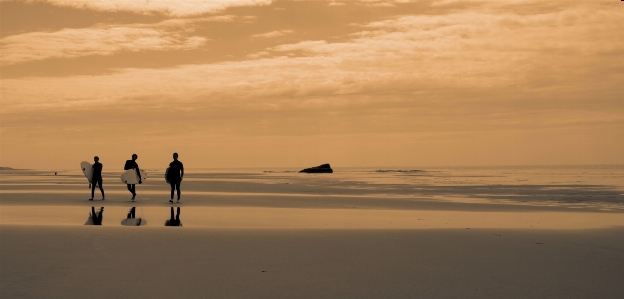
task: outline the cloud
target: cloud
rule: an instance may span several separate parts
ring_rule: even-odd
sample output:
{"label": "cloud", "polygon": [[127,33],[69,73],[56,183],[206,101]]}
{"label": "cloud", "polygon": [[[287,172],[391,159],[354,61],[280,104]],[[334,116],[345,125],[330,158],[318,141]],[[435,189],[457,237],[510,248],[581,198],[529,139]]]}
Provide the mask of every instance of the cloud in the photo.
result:
{"label": "cloud", "polygon": [[208,39],[198,36],[188,36],[188,31],[192,31],[191,20],[179,20],[173,19],[154,24],[141,24],[121,26],[112,25],[75,29],[65,29],[54,32],[34,32],[10,36],[0,39],[0,51],[3,55],[0,59],[0,65],[8,65],[37,60],[42,60],[52,58],[71,58],[92,55],[110,55],[124,51],[149,51],[186,50],[198,48],[205,44]]}
{"label": "cloud", "polygon": [[393,4],[388,2],[374,2],[370,3],[367,3],[367,6],[378,7],[395,7],[397,6]]}
{"label": "cloud", "polygon": [[[121,68],[98,76],[28,77],[3,79],[0,88],[3,154],[13,161],[31,159],[41,147],[50,148],[45,154],[49,160],[58,160],[60,152],[74,151],[76,156],[91,151],[126,154],[135,151],[136,144],[142,144],[145,153],[178,145],[175,141],[185,142],[187,148],[210,160],[221,160],[212,154],[216,143],[224,144],[222,157],[238,160],[242,157],[258,157],[258,143],[264,142],[276,162],[296,152],[310,144],[320,145],[318,152],[331,151],[332,137],[345,143],[334,148],[345,157],[359,156],[350,162],[371,161],[380,165],[389,161],[379,157],[397,156],[397,165],[434,159],[441,163],[476,163],[465,156],[479,156],[482,163],[577,163],[581,161],[612,163],[622,160],[622,129],[624,125],[624,90],[624,41],[620,38],[624,12],[603,4],[574,2],[555,6],[526,7],[522,9],[436,8],[436,15],[422,14],[401,16],[355,26],[360,31],[347,36],[334,36],[335,32],[317,32],[306,40],[274,46],[248,55],[247,60],[185,65],[167,68]],[[178,19],[156,29],[164,37],[172,37],[179,45],[194,32],[179,32]],[[128,129],[143,140],[129,143]],[[268,136],[284,136],[281,142],[267,142]],[[230,140],[244,140],[244,146],[229,146]],[[308,136],[330,137],[316,143]],[[285,140],[299,144],[300,148],[286,146]],[[44,46],[54,48],[53,42]]]}
{"label": "cloud", "polygon": [[258,58],[270,56],[270,53],[266,51],[260,51],[262,52],[251,53],[253,54],[248,54],[247,57],[254,59],[258,59]]}
{"label": "cloud", "polygon": [[179,17],[205,14],[221,11],[231,7],[270,5],[273,0],[151,0],[147,1],[143,0],[30,0],[29,2],[46,2],[53,5],[81,9],[87,9],[105,11],[127,11],[142,14],[151,14],[155,13]]}
{"label": "cloud", "polygon": [[450,101],[501,103],[516,102],[516,109],[536,110],[548,104],[548,109],[572,109],[592,101],[592,105],[609,105],[618,112],[624,108],[615,99],[623,93],[618,87],[622,79],[624,41],[617,38],[621,32],[619,22],[624,14],[617,10],[576,5],[563,10],[525,14],[460,11],[442,15],[417,15],[400,17],[361,25],[361,31],[342,42],[316,40],[280,45],[249,56],[252,60],[180,66],[167,69],[119,69],[116,73],[99,76],[77,76],[61,78],[39,78],[5,79],[1,87],[4,111],[50,107],[84,107],[135,102],[157,106],[171,100],[214,105],[257,105],[261,107],[290,107],[294,109],[371,102],[409,106],[422,101],[439,101],[440,108]]}
{"label": "cloud", "polygon": [[327,41],[319,40],[317,41],[306,41],[300,42],[293,44],[285,44],[274,47],[269,50],[284,52],[293,51],[314,51],[319,53],[322,52],[321,48],[328,45]]}
{"label": "cloud", "polygon": [[437,6],[453,4],[460,3],[477,3],[486,4],[490,6],[506,6],[510,5],[527,3],[530,4],[534,4],[539,1],[531,0],[510,0],[506,1],[488,0],[434,0],[431,5],[433,6]]}
{"label": "cloud", "polygon": [[278,31],[274,31],[266,33],[253,35],[252,38],[271,38],[286,35],[291,33],[295,31],[292,30],[276,30]]}

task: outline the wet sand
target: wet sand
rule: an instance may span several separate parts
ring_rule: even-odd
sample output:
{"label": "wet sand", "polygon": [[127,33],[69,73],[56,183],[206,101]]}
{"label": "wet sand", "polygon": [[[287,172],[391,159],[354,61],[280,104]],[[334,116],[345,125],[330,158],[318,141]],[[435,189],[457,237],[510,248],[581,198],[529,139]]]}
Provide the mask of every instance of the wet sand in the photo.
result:
{"label": "wet sand", "polygon": [[482,229],[476,230],[363,230],[223,229],[126,227],[70,227],[0,226],[2,237],[2,298],[247,298],[619,298],[624,291],[621,280],[624,275],[624,229],[611,229],[571,231]]}
{"label": "wet sand", "polygon": [[[35,172],[3,174],[0,184],[0,298],[169,298],[173,297],[244,298],[619,298],[624,291],[624,205],[620,186],[586,183],[519,183],[496,186],[492,183],[506,178],[494,178],[487,182],[417,185],[413,180],[435,180],[435,177],[345,174],[333,176],[302,176],[295,174],[203,174],[190,177],[184,182],[182,203],[172,205],[180,208],[183,227],[164,227],[170,215],[167,186],[153,179],[138,187],[137,202],[130,202],[124,185],[105,178],[107,201],[87,201],[90,192],[80,175],[51,176]],[[147,220],[147,226],[129,227],[121,225],[131,207],[136,207],[136,216]],[[102,226],[85,225],[92,207],[104,207]]]}
{"label": "wet sand", "polygon": [[[538,212],[516,211],[455,211],[376,209],[278,208],[254,207],[209,207],[187,206],[183,204],[175,204],[162,207],[136,205],[136,217],[152,220],[155,226],[164,225],[165,220],[170,218],[170,206],[180,207],[184,227],[226,229],[366,229],[370,230],[379,229],[535,229],[562,230],[612,228],[624,225],[624,214],[581,211],[542,211]],[[0,210],[0,224],[19,225],[45,225],[68,226],[83,224],[91,211],[91,207],[73,206],[3,206]],[[121,220],[126,219],[130,208],[110,205],[100,202],[93,203],[96,210],[105,205],[103,226],[121,226]]]}

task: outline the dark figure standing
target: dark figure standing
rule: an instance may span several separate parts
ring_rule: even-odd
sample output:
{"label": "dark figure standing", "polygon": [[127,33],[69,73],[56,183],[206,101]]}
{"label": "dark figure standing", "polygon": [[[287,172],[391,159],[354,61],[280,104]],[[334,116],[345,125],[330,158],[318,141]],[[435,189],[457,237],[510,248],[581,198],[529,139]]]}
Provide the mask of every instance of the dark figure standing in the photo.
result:
{"label": "dark figure standing", "polygon": [[104,191],[102,185],[103,180],[102,179],[102,172],[103,166],[99,161],[99,157],[95,155],[94,159],[94,163],[92,166],[91,192],[91,198],[88,200],[93,200],[94,198],[94,192],[96,185],[98,186],[100,191],[101,191],[102,196],[102,200],[105,200],[105,196]]}
{"label": "dark figure standing", "polygon": [[171,198],[170,203],[173,203],[174,191],[177,190],[177,202],[179,202],[181,194],[180,187],[182,179],[184,175],[184,170],[183,163],[178,160],[178,154],[174,152],[173,157],[174,161],[169,164],[169,170],[167,174],[171,188]]}
{"label": "dark figure standing", "polygon": [[[139,157],[135,154],[132,155],[132,160],[127,160],[124,167],[124,170],[135,169],[136,172],[139,179],[139,184],[142,184],[142,180],[139,167],[137,163],[136,164],[136,159]],[[136,196],[135,188],[135,184],[127,184],[128,191],[129,190],[132,194],[132,200],[133,202]]]}

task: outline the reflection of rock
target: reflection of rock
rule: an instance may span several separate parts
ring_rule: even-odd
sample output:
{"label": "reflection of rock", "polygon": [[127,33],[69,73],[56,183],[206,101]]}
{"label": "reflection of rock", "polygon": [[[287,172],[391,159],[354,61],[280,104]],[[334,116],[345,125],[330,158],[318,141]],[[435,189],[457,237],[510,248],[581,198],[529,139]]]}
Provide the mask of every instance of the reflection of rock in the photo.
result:
{"label": "reflection of rock", "polygon": [[323,164],[318,166],[304,169],[298,172],[303,173],[333,173],[333,171],[329,164]]}

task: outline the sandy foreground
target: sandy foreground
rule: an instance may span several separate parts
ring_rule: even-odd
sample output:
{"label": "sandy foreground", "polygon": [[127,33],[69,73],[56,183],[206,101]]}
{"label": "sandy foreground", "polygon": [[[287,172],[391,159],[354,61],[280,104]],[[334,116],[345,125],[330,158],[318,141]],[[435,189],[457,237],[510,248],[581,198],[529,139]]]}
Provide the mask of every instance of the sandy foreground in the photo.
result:
{"label": "sandy foreground", "polygon": [[[18,172],[3,176],[0,186],[0,298],[305,298],[620,298],[624,291],[624,213],[619,188],[581,184],[577,185],[513,184],[499,186],[414,184],[391,180],[350,175],[324,176],[211,174],[187,179],[182,203],[172,205],[180,208],[183,227],[164,227],[171,211],[166,186],[152,182],[143,186],[136,202],[130,202],[122,184],[108,184],[106,201],[86,201],[89,193],[80,176],[52,177]],[[146,226],[130,227],[121,225],[131,207],[135,207],[137,216],[147,221]],[[102,226],[85,225],[92,207],[104,210]]]}

